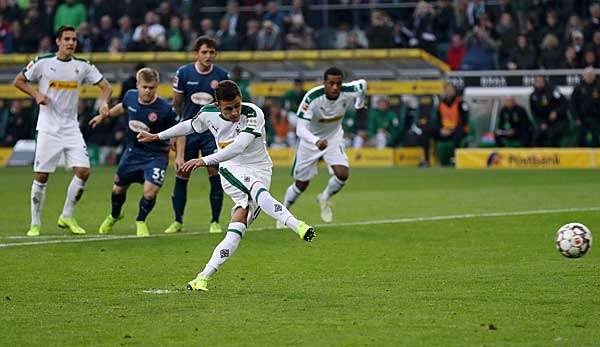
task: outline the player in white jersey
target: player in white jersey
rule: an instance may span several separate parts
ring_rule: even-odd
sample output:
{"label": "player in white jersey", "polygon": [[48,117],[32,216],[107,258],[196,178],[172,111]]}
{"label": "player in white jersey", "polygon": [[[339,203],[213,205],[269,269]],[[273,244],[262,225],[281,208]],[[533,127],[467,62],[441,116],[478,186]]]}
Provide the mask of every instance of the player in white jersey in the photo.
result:
{"label": "player in white jersey", "polygon": [[[73,56],[77,43],[76,33],[74,27],[64,26],[58,29],[56,43],[59,49],[56,53],[37,56],[15,77],[14,86],[34,98],[40,109],[36,128],[37,132],[34,165],[35,174],[31,192],[31,224],[27,236],[39,236],[42,210],[49,174],[54,172],[59,161],[64,154],[68,166],[73,168],[74,175],[67,191],[67,196],[62,213],[58,220],[58,227],[67,228],[74,234],[85,234],[85,230],[79,226],[73,215],[75,205],[82,195],[85,183],[89,176],[90,165],[85,143],[79,127],[77,111],[79,99],[79,89],[82,84],[95,84],[101,88],[100,113],[108,116],[108,102],[112,93],[112,87],[93,64]],[[38,82],[38,89],[33,88],[28,82]]]}
{"label": "player in white jersey", "polygon": [[310,242],[315,235],[314,228],[297,219],[279,202],[272,197],[269,191],[271,181],[272,163],[266,148],[264,115],[261,109],[254,104],[242,102],[240,89],[233,81],[225,80],[218,83],[215,89],[216,103],[204,106],[194,118],[183,122],[157,134],[142,132],[138,133],[138,140],[144,142],[164,140],[208,130],[213,134],[219,148],[216,153],[186,162],[181,168],[188,173],[199,167],[219,165],[222,185],[225,192],[234,202],[231,219],[226,236],[217,246],[203,271],[198,274],[196,278],[188,283],[188,289],[207,291],[208,281],[221,265],[234,254],[246,230],[261,210],[294,231],[301,239]]}
{"label": "player in white jersey", "polygon": [[[299,140],[292,172],[295,182],[289,186],[285,194],[284,203],[288,209],[308,186],[310,181],[318,172],[317,167],[318,161],[322,158],[330,168],[329,172],[333,173],[325,189],[318,197],[322,220],[327,223],[331,222],[333,217],[329,200],[333,195],[340,191],[348,179],[349,171],[348,159],[345,152],[342,125],[342,119],[349,108],[362,109],[364,105],[367,83],[363,78],[349,83],[343,83],[343,73],[339,68],[331,67],[325,71],[323,85],[313,88],[306,93],[300,105],[297,114],[298,118],[296,128]],[[278,222],[277,227],[282,227]]]}

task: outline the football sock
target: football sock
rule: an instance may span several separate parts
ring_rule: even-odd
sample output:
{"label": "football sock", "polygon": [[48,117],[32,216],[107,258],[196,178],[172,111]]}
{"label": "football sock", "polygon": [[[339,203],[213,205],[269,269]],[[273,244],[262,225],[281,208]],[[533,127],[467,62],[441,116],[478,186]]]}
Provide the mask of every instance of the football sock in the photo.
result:
{"label": "football sock", "polygon": [[252,198],[266,214],[277,220],[285,225],[289,228],[295,231],[297,230],[299,222],[289,211],[286,207],[272,197],[269,191],[261,183],[256,183],[252,186],[250,194]]}
{"label": "football sock", "polygon": [[63,217],[68,218],[72,217],[75,205],[79,200],[83,194],[84,190],[85,181],[74,175],[68,187],[67,191],[67,195],[64,206],[62,214]]}
{"label": "football sock", "polygon": [[149,200],[142,196],[140,200],[139,207],[139,212],[136,221],[144,221],[155,205],[156,199],[150,200]]}
{"label": "football sock", "polygon": [[121,211],[123,205],[126,200],[126,193],[122,193],[118,194],[113,192],[111,195],[111,205],[112,209],[111,212],[111,216],[116,219],[120,217]]}
{"label": "football sock", "polygon": [[223,190],[221,184],[219,175],[215,175],[213,176],[209,176],[210,186],[211,184],[210,195],[210,201],[212,216],[211,222],[219,222],[220,213],[222,208],[223,198]]}
{"label": "football sock", "polygon": [[332,176],[328,182],[327,186],[323,192],[320,197],[321,200],[328,200],[342,189],[345,183],[346,182],[341,180],[336,177],[337,176]]}
{"label": "football sock", "polygon": [[285,207],[288,208],[294,203],[301,194],[302,192],[294,183],[288,187],[286,193],[285,192],[284,203]]}
{"label": "football sock", "polygon": [[216,272],[222,264],[226,262],[235,252],[246,230],[246,226],[242,223],[238,222],[231,222],[228,227],[228,231],[224,239],[216,246],[210,259],[203,270],[200,274],[201,275],[208,278]]}
{"label": "football sock", "polygon": [[175,215],[175,220],[180,223],[182,223],[183,217],[184,212],[187,199],[187,191],[188,179],[184,178],[176,177],[175,184],[172,197],[172,204]]}
{"label": "football sock", "polygon": [[32,185],[31,194],[31,225],[41,225],[41,213],[44,203],[47,184],[38,182],[39,181],[34,180]]}

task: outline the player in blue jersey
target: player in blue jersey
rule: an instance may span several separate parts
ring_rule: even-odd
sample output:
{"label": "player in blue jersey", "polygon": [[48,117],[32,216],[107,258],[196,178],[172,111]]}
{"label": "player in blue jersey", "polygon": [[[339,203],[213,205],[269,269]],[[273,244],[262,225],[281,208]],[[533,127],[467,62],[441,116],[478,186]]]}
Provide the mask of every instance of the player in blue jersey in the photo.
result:
{"label": "player in blue jersey", "polygon": [[[195,43],[194,49],[197,54],[197,60],[193,63],[182,66],[178,69],[173,82],[174,95],[173,100],[174,107],[177,113],[183,121],[193,118],[203,106],[213,102],[214,89],[220,81],[228,79],[228,73],[213,63],[216,56],[216,41],[207,37],[199,37]],[[172,199],[175,221],[166,229],[164,233],[173,233],[181,231],[183,227],[183,218],[187,197],[187,186],[190,176],[190,172],[182,172],[181,167],[186,161],[198,158],[200,151],[204,157],[217,151],[215,139],[208,130],[200,134],[191,134],[185,137],[176,138],[176,157],[174,163],[176,178]],[[208,176],[211,186],[209,195],[212,215],[209,232],[218,233],[222,231],[219,221],[223,198],[223,192],[217,167],[207,167]]]}
{"label": "player in blue jersey", "polygon": [[168,160],[170,145],[168,141],[160,141],[152,143],[141,143],[136,140],[137,133],[141,131],[162,131],[178,123],[177,116],[171,104],[163,98],[158,97],[157,90],[160,76],[156,70],[149,68],[143,68],[137,72],[137,90],[129,90],[125,95],[122,102],[110,109],[108,116],[98,115],[90,121],[90,126],[95,127],[109,117],[116,117],[127,112],[128,118],[127,147],[121,158],[115,177],[111,199],[112,211],[99,228],[99,234],[109,233],[117,221],[123,218],[121,209],[126,199],[126,193],[131,183],[143,183],[143,195],[139,203],[139,212],[136,220],[137,236],[149,236],[149,231],[145,219],[155,205],[156,197],[164,181]]}

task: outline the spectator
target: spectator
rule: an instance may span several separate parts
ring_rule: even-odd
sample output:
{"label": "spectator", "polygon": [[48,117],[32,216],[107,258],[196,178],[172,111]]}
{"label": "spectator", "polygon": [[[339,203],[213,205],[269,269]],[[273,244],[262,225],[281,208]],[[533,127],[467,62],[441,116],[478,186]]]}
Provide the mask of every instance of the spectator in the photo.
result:
{"label": "spectator", "polygon": [[38,46],[39,42],[44,34],[44,30],[41,28],[44,28],[45,24],[40,16],[38,6],[31,6],[27,11],[25,18],[23,20],[23,26],[30,29],[24,31],[22,35],[25,52],[35,52]]}
{"label": "spectator", "polygon": [[486,12],[484,0],[469,0],[466,10],[466,23],[470,29],[471,28],[479,23],[480,17]]}
{"label": "spectator", "polygon": [[436,38],[438,43],[447,44],[451,41],[451,34],[456,27],[456,23],[453,6],[448,0],[437,0],[437,8],[434,13],[433,24],[433,33]]}
{"label": "spectator", "polygon": [[14,21],[11,26],[11,30],[8,36],[7,45],[5,48],[6,53],[27,53],[27,48],[25,44],[25,40],[23,38],[23,32],[21,24],[19,21]]}
{"label": "spectator", "polygon": [[596,57],[596,61],[600,59],[600,31],[598,31],[593,33],[592,39],[591,43],[587,45],[587,50],[591,50],[595,52]]}
{"label": "spectator", "polygon": [[171,16],[169,23],[169,29],[167,33],[167,39],[170,52],[171,51],[182,51],[184,43],[184,39],[182,34],[181,23],[181,19],[177,16]]}
{"label": "spectator", "polygon": [[181,28],[184,46],[186,51],[192,51],[194,44],[196,40],[199,35],[197,31],[193,27],[191,18],[188,16],[184,16],[181,24]]}
{"label": "spectator", "polygon": [[433,6],[423,0],[420,0],[415,9],[413,15],[413,19],[411,23],[410,31],[405,31],[409,36],[409,45],[412,47],[418,47],[432,54],[437,55],[435,43],[437,39],[434,33],[434,13]]}
{"label": "spectator", "polygon": [[368,30],[366,36],[367,34],[368,43],[370,48],[392,48],[394,40],[392,26],[385,14],[381,11],[377,10],[374,10],[371,15],[371,26]]}
{"label": "spectator", "polygon": [[3,16],[0,14],[0,52],[4,53],[8,53],[10,52],[6,52],[7,45],[11,45],[10,39],[11,41],[10,33],[11,35],[11,23],[7,20],[5,20]]}
{"label": "spectator", "polygon": [[203,18],[200,24],[201,29],[200,32],[200,36],[205,36],[214,39],[216,39],[216,31],[214,30],[213,21],[209,18]]}
{"label": "spectator", "polygon": [[43,25],[41,28],[42,34],[51,36],[54,35],[54,21],[56,13],[57,7],[57,0],[43,0],[43,3],[40,2],[39,6],[40,10],[40,18]]}
{"label": "spectator", "polygon": [[216,34],[215,38],[218,46],[218,50],[224,51],[228,51],[239,50],[239,38],[237,33],[231,31],[228,26],[230,22],[225,18],[221,18],[220,23],[220,27]]}
{"label": "spectator", "polygon": [[472,31],[467,36],[465,40],[467,49],[466,53],[462,62],[462,68],[465,70],[490,70],[495,68],[495,58],[494,54],[497,48],[497,44],[493,41],[486,30],[479,25],[475,25]]}
{"label": "spectator", "polygon": [[499,24],[495,28],[495,34],[499,41],[499,50],[498,48],[499,60],[500,66],[505,66],[509,59],[517,40],[518,31],[513,19],[509,13],[505,13],[501,15]]}
{"label": "spectator", "polygon": [[108,47],[111,42],[113,37],[118,37],[119,32],[113,28],[113,24],[112,19],[109,15],[105,15],[100,18],[100,24],[97,35],[95,35],[94,51],[107,51]]}
{"label": "spectator", "polygon": [[378,96],[376,103],[376,107],[369,110],[368,117],[368,127],[369,139],[374,142],[375,146],[380,149],[389,146],[395,146],[398,142],[401,129],[400,119],[396,113],[389,109],[389,101],[387,96]]}
{"label": "spectator", "polygon": [[579,148],[588,146],[587,139],[589,134],[591,137],[591,147],[600,147],[600,116],[598,116],[598,110],[600,110],[600,84],[592,67],[588,67],[583,71],[582,82],[574,88],[571,98],[571,108],[577,129],[577,140]]}
{"label": "spectator", "polygon": [[587,25],[585,30],[586,34],[586,38],[588,39],[592,38],[595,33],[595,32],[600,31],[600,4],[598,3],[593,3],[589,8],[590,14],[590,18]]}
{"label": "spectator", "polygon": [[166,37],[165,39],[166,32],[165,28],[159,23],[159,18],[154,11],[148,11],[145,16],[144,23],[137,26],[133,34],[132,40],[136,42],[151,46],[166,47]]}
{"label": "spectator", "polygon": [[574,48],[577,56],[577,61],[581,62],[583,58],[584,42],[584,38],[583,34],[579,31],[573,31],[571,35],[570,46]]}
{"label": "spectator", "polygon": [[268,109],[267,114],[269,120],[270,120],[272,131],[270,146],[275,147],[288,147],[289,145],[287,141],[288,139],[288,134],[290,131],[290,126],[288,122],[287,116],[281,106],[277,99],[272,99],[267,105]]}
{"label": "spectator", "polygon": [[228,0],[226,7],[226,12],[223,19],[227,22],[228,33],[227,34],[228,37],[239,37],[244,31],[242,24],[240,19],[239,6],[238,2],[234,0]]}
{"label": "spectator", "polygon": [[597,60],[595,52],[592,50],[585,50],[584,53],[582,66],[580,67],[592,67],[596,68],[600,67]]}
{"label": "spectator", "polygon": [[447,54],[446,61],[452,70],[460,70],[464,56],[465,56],[467,49],[464,44],[463,38],[460,33],[453,33],[452,36],[450,48],[448,49]]}
{"label": "spectator", "polygon": [[[584,26],[580,18],[577,14],[573,14],[569,17],[566,27],[565,25],[564,35],[564,39],[567,40],[571,37],[574,32],[584,32]],[[588,39],[588,41],[591,41],[591,35]]]}
{"label": "spectator", "polygon": [[564,53],[564,57],[560,64],[560,68],[565,69],[576,69],[581,68],[581,65],[576,53],[575,48],[571,46],[570,46],[566,48]]}
{"label": "spectator", "polygon": [[302,22],[306,23],[309,27],[314,27],[315,23],[310,21],[311,16],[308,16],[307,13],[308,9],[304,5],[302,0],[291,0],[291,7],[286,17],[286,24],[290,24],[292,22],[292,18],[296,16],[297,17],[302,17]]}
{"label": "spectator", "polygon": [[276,26],[269,20],[264,20],[262,27],[258,33],[257,40],[257,49],[265,51],[277,50],[281,50],[282,46],[282,42],[280,29]]}
{"label": "spectator", "polygon": [[76,0],[66,0],[63,4],[59,5],[54,19],[54,32],[56,32],[61,26],[66,25],[71,26],[78,29],[81,23],[86,22],[86,9],[85,5],[76,2]]}
{"label": "spectator", "polygon": [[242,40],[240,49],[246,51],[254,51],[257,49],[258,45],[260,26],[259,22],[253,19],[247,22],[247,31],[245,35],[243,40]]}
{"label": "spectator", "polygon": [[52,51],[53,49],[52,44],[52,40],[50,36],[44,36],[40,41],[37,51],[37,53],[47,53]]}
{"label": "spectator", "polygon": [[560,44],[558,38],[553,34],[547,34],[543,39],[541,46],[541,51],[539,60],[539,67],[545,69],[555,69],[559,68],[562,60],[562,53],[560,49]]}
{"label": "spectator", "polygon": [[107,49],[108,53],[115,54],[121,53],[125,51],[125,47],[121,41],[118,36],[113,36],[115,37],[112,37]]}
{"label": "spectator", "polygon": [[165,28],[170,26],[172,17],[175,16],[171,7],[171,5],[169,1],[162,1],[159,6],[157,10],[158,22],[161,25]]}
{"label": "spectator", "polygon": [[6,132],[2,145],[4,146],[11,147],[15,145],[18,140],[32,138],[31,133],[32,125],[29,120],[30,118],[31,110],[25,110],[21,100],[14,100],[11,105],[10,110]]}
{"label": "spectator", "polygon": [[124,47],[129,48],[133,38],[133,31],[130,16],[125,15],[120,17],[118,22],[119,28],[117,34],[121,42]]}
{"label": "spectator", "polygon": [[437,117],[435,121],[429,124],[423,129],[420,138],[420,142],[424,152],[424,159],[419,166],[426,167],[430,165],[429,149],[431,139],[451,141],[454,149],[460,147],[462,142],[468,131],[469,113],[469,109],[468,105],[457,92],[456,87],[450,83],[445,83],[444,88],[445,93],[437,109]]}
{"label": "spectator", "polygon": [[18,6],[12,1],[5,0],[1,0],[0,3],[0,15],[1,15],[9,22],[13,22],[18,20],[21,16],[20,10]]}
{"label": "spectator", "polygon": [[284,30],[284,25],[285,17],[283,13],[279,9],[277,1],[272,0],[267,3],[267,13],[264,14],[262,18],[263,22],[269,20],[280,29],[278,30]]}
{"label": "spectator", "polygon": [[499,113],[498,122],[495,132],[494,131],[495,137],[496,145],[500,147],[512,147],[516,146],[523,147],[530,147],[532,143],[533,126],[525,108],[518,104],[513,96],[509,96],[504,99],[504,104]]}
{"label": "spectator", "polygon": [[562,39],[564,35],[564,28],[560,24],[557,12],[553,11],[549,11],[546,15],[546,25],[542,29],[539,36],[543,38],[550,34],[554,35],[561,43],[565,41],[560,39]]}
{"label": "spectator", "polygon": [[556,87],[547,84],[543,76],[536,76],[534,80],[534,89],[529,99],[531,112],[538,125],[539,129],[537,130],[535,142],[537,146],[548,146],[559,147],[563,137],[567,128],[567,109],[568,105],[565,98]]}
{"label": "spectator", "polygon": [[516,47],[512,50],[507,64],[507,68],[511,70],[534,69],[537,67],[537,57],[535,49],[529,43],[527,38],[524,34],[520,34],[517,38],[517,43]]}
{"label": "spectator", "polygon": [[[302,79],[296,78],[294,82],[293,88],[285,92],[281,98],[281,103],[288,116],[288,119],[296,117],[296,113],[303,98],[306,91],[304,89],[304,83]],[[295,125],[295,120],[291,122]]]}
{"label": "spectator", "polygon": [[314,47],[314,43],[312,37],[312,28],[308,27],[303,21],[303,16],[292,16],[292,22],[288,32],[285,38],[286,42],[286,49],[310,49]]}
{"label": "spectator", "polygon": [[92,29],[90,25],[86,22],[81,22],[79,28],[77,31],[78,48],[83,52],[87,53],[92,52],[95,44],[95,39],[92,33]]}
{"label": "spectator", "polygon": [[114,1],[110,0],[109,1],[105,0],[93,0],[91,5],[89,6],[87,18],[89,19],[89,23],[95,26],[99,26],[103,17],[108,15],[112,21],[111,5],[113,11],[116,6],[118,6]]}

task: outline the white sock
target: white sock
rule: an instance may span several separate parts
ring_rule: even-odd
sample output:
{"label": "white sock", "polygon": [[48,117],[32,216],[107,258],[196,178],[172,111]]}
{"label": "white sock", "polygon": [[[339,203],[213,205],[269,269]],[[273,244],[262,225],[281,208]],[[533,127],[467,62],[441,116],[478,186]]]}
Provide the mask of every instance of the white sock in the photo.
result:
{"label": "white sock", "polygon": [[261,183],[255,183],[251,189],[251,196],[254,201],[257,202],[261,209],[268,215],[282,223],[295,232],[298,230],[299,221],[292,215],[286,207],[272,197],[269,191]]}
{"label": "white sock", "polygon": [[81,197],[83,193],[84,189],[85,181],[74,175],[68,187],[67,191],[67,195],[62,213],[62,217],[69,218],[73,216],[74,207],[77,202]]}
{"label": "white sock", "polygon": [[327,186],[323,192],[320,196],[321,201],[322,200],[328,200],[342,189],[345,183],[346,182],[341,180],[336,177],[337,176],[332,176],[328,182]]}
{"label": "white sock", "polygon": [[34,180],[32,185],[31,194],[31,225],[41,225],[41,214],[45,198],[46,189],[47,185],[46,183],[41,183],[35,180]]}
{"label": "white sock", "polygon": [[199,275],[201,275],[208,278],[214,274],[222,264],[226,262],[235,252],[246,230],[246,226],[242,223],[238,222],[231,222],[228,227],[228,231],[224,239],[216,246],[210,259],[203,270]]}
{"label": "white sock", "polygon": [[289,208],[297,199],[301,194],[302,192],[295,184],[291,184],[288,188],[285,194],[284,200],[284,204],[286,208]]}

